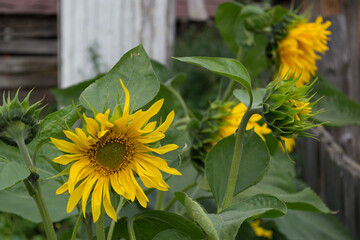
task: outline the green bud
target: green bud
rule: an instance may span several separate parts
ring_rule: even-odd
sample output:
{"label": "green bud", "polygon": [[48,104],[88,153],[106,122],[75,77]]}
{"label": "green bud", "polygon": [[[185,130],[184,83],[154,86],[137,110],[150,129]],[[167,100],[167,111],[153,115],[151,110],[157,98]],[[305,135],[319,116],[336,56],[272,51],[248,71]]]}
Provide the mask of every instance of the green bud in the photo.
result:
{"label": "green bud", "polygon": [[314,102],[310,102],[311,96],[309,96],[309,92],[312,85],[316,80],[311,84],[298,87],[294,86],[300,76],[296,78],[292,75],[286,79],[287,77],[278,81],[276,79],[267,86],[263,102],[263,116],[272,132],[275,137],[281,137],[292,138],[300,136],[310,137],[311,135],[305,131],[321,124],[313,124],[311,121],[311,117],[319,113],[321,111],[312,112],[312,107],[318,100]]}
{"label": "green bud", "polygon": [[22,102],[19,101],[18,96],[19,89],[11,101],[9,92],[6,100],[4,93],[3,98],[3,104],[0,108],[0,140],[9,145],[16,146],[19,139],[23,139],[23,141],[27,144],[31,142],[37,134],[39,127],[38,117],[40,112],[42,108],[38,109],[38,107],[41,103],[41,100],[32,105],[29,104],[29,100],[31,92],[31,90]]}

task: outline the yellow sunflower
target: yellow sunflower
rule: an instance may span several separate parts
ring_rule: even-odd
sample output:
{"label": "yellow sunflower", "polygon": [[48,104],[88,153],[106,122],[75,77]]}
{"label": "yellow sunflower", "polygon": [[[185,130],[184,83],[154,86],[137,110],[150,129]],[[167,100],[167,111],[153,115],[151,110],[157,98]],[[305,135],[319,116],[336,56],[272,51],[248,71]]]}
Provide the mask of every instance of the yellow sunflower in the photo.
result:
{"label": "yellow sunflower", "polygon": [[65,153],[52,161],[65,165],[74,162],[70,169],[68,181],[55,192],[59,194],[69,191],[70,196],[67,206],[67,213],[71,212],[81,199],[84,216],[88,199],[92,191],[91,202],[92,213],[94,222],[98,220],[103,207],[108,215],[117,222],[117,217],[110,199],[110,189],[129,200],[134,201],[136,196],[138,201],[143,207],[147,206],[148,199],[134,175],[135,172],[147,188],[154,188],[164,191],[168,190],[169,186],[163,179],[160,171],[175,175],[182,175],[176,169],[168,167],[167,162],[151,153],[163,154],[178,148],[174,143],[155,148],[151,147],[152,144],[164,138],[164,132],[168,129],[174,118],[174,111],[170,112],[164,122],[156,128],[157,122],[147,122],[152,117],[158,113],[163,104],[163,99],[156,102],[146,111],[139,110],[133,114],[129,114],[130,98],[129,92],[120,79],[120,82],[125,93],[125,102],[123,110],[118,105],[109,120],[109,109],[104,113],[97,113],[94,119],[83,116],[86,123],[86,131],[77,127],[74,131],[66,130],[65,135],[73,142],[51,138],[52,143],[59,149]]}
{"label": "yellow sunflower", "polygon": [[323,54],[328,50],[327,43],[331,32],[327,30],[332,23],[329,21],[323,23],[322,17],[318,17],[314,23],[300,23],[289,29],[286,37],[279,41],[279,47],[278,51],[280,60],[280,80],[287,74],[291,75],[295,73],[295,77],[301,76],[300,77],[295,86],[301,86],[309,82],[312,74],[313,76],[317,70],[316,61],[322,58],[315,52]]}
{"label": "yellow sunflower", "polygon": [[[223,123],[224,122],[223,126],[220,127],[218,131],[218,137],[223,138],[235,133],[247,109],[247,108],[243,103],[239,103],[232,109],[227,109],[226,111],[230,112],[230,114],[222,119]],[[271,131],[267,126],[265,122],[262,126],[258,122],[262,119],[261,115],[257,114],[255,114],[251,116],[247,125],[246,130],[254,129],[254,130],[265,142],[264,134],[268,134],[272,132]]]}

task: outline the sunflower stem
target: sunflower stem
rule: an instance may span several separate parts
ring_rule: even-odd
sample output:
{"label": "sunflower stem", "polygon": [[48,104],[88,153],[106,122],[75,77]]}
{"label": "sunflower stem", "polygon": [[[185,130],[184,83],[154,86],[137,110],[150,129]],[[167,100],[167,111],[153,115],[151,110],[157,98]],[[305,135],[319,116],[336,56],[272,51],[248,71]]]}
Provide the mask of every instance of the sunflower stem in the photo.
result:
{"label": "sunflower stem", "polygon": [[253,114],[261,114],[262,109],[261,108],[257,108],[251,109],[251,104],[248,109],[246,111],[241,121],[237,130],[233,157],[231,165],[229,177],[224,199],[219,209],[218,208],[218,212],[220,212],[224,209],[228,208],[231,204],[232,202],[236,184],[238,176],[239,169],[242,155],[243,147],[244,144],[243,141],[246,129],[246,127],[250,118]]}
{"label": "sunflower stem", "polygon": [[100,216],[97,222],[96,223],[96,230],[97,240],[105,240],[105,236],[104,221],[104,211],[103,207],[102,207]]}
{"label": "sunflower stem", "polygon": [[82,210],[79,211],[79,215],[78,217],[74,228],[73,231],[71,238],[71,240],[75,240],[76,238],[77,233],[80,223],[82,219],[82,214],[83,216]]}
{"label": "sunflower stem", "polygon": [[34,200],[37,206],[43,222],[45,231],[48,239],[52,240],[57,239],[55,231],[45,202],[42,194],[39,182],[39,176],[36,172],[36,168],[34,163],[30,156],[25,144],[23,136],[19,136],[15,138],[17,144],[25,162],[31,173],[29,177],[23,181],[26,187],[29,194]]}
{"label": "sunflower stem", "polygon": [[[118,216],[119,215],[122,208],[126,201],[124,197],[120,196],[120,200],[116,210],[116,216]],[[109,228],[107,238],[107,240],[111,240],[112,238],[113,233],[115,226],[116,222],[114,221],[112,221]]]}
{"label": "sunflower stem", "polygon": [[127,224],[128,228],[129,236],[130,240],[136,240],[136,238],[133,226],[133,221],[131,220],[129,220]]}
{"label": "sunflower stem", "polygon": [[86,214],[87,216],[85,220],[84,218],[84,225],[85,223],[88,239],[88,240],[92,240],[93,239],[93,235],[92,220],[92,215],[90,214]]}
{"label": "sunflower stem", "polygon": [[160,190],[159,189],[157,193],[157,197],[156,208],[154,209],[158,210],[162,210],[164,206],[164,204],[165,192],[164,192]]}

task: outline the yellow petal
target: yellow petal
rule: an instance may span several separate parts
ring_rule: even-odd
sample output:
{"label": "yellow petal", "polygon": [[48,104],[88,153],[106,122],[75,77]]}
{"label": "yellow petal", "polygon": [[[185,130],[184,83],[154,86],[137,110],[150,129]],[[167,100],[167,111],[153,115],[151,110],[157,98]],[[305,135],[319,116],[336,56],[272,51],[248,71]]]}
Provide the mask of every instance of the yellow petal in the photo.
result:
{"label": "yellow petal", "polygon": [[98,136],[99,129],[99,125],[98,125],[97,121],[91,118],[86,117],[84,113],[83,116],[86,123],[87,132],[92,136],[95,138],[99,137]]}
{"label": "yellow petal", "polygon": [[153,133],[146,135],[141,138],[138,139],[138,141],[145,144],[148,143],[152,143],[160,140],[164,138],[166,136],[162,133],[157,132],[153,132]]}
{"label": "yellow petal", "polygon": [[88,150],[89,148],[89,143],[85,134],[85,140],[82,135],[82,137],[80,137],[76,134],[71,131],[64,130],[64,134],[67,135],[65,136],[71,140],[84,151]]}
{"label": "yellow petal", "polygon": [[123,112],[123,116],[128,116],[129,114],[130,99],[130,95],[128,90],[124,85],[121,79],[120,78],[120,82],[124,91],[125,95],[125,103]]}
{"label": "yellow petal", "polygon": [[168,165],[165,160],[159,157],[153,156],[146,154],[140,154],[135,157],[140,161],[144,161],[149,164],[151,164],[158,168],[162,171],[173,175],[182,175],[179,171],[173,168],[168,167]]}
{"label": "yellow petal", "polygon": [[51,142],[60,150],[69,153],[83,153],[83,151],[76,145],[67,141],[63,140],[57,139],[50,137]]}
{"label": "yellow petal", "polygon": [[117,193],[120,195],[124,195],[124,189],[119,183],[118,179],[118,175],[116,174],[112,174],[110,178],[111,182],[111,185],[112,187],[115,191]]}
{"label": "yellow petal", "polygon": [[147,204],[148,200],[149,201],[147,197],[141,187],[140,187],[133,174],[130,174],[130,181],[134,184],[136,192],[136,197],[141,205],[145,208],[146,208]]}
{"label": "yellow petal", "polygon": [[158,148],[154,148],[146,147],[148,150],[159,154],[164,154],[170,151],[172,151],[178,148],[179,147],[175,144],[169,144]]}
{"label": "yellow petal", "polygon": [[72,192],[77,182],[83,178],[91,172],[87,171],[82,171],[85,169],[90,165],[90,161],[88,160],[80,160],[73,164],[70,169],[68,182],[69,186],[69,193],[72,194]]}
{"label": "yellow petal", "polygon": [[[135,201],[136,191],[132,183],[131,183],[129,175],[133,175],[132,170],[130,169],[125,169],[118,173],[119,179],[119,181],[124,188],[126,194],[126,198],[132,201]],[[125,193],[124,196],[125,198]]]}
{"label": "yellow petal", "polygon": [[103,189],[104,185],[104,178],[99,178],[95,186],[92,196],[92,200],[91,202],[93,219],[94,223],[99,219],[101,212],[102,194]]}
{"label": "yellow petal", "polygon": [[154,131],[155,128],[157,123],[158,122],[155,121],[151,122],[146,125],[144,125],[146,126],[142,129],[138,131],[142,133],[142,134],[147,133]]}
{"label": "yellow petal", "polygon": [[64,165],[66,165],[70,163],[71,162],[79,160],[82,156],[83,158],[83,154],[76,154],[70,155],[66,154],[55,158],[55,159],[52,160],[53,162],[58,163]]}
{"label": "yellow petal", "polygon": [[159,126],[156,130],[157,131],[163,133],[165,133],[170,126],[173,121],[175,114],[174,110],[173,112],[172,110],[168,115],[164,123]]}
{"label": "yellow petal", "polygon": [[61,194],[68,190],[68,183],[67,182],[65,183],[60,187],[56,190],[56,194]]}
{"label": "yellow petal", "polygon": [[76,188],[70,196],[69,201],[68,199],[67,209],[67,213],[70,213],[75,207],[79,201],[81,197],[85,187],[87,181],[85,180]]}
{"label": "yellow petal", "polygon": [[92,190],[94,185],[98,178],[97,178],[95,174],[90,176],[89,176],[83,192],[82,201],[82,206],[84,217],[85,219],[86,217],[86,206],[88,198]]}
{"label": "yellow petal", "polygon": [[116,223],[117,219],[117,216],[115,211],[112,205],[111,204],[109,189],[108,185],[109,181],[109,178],[106,178],[104,185],[103,192],[103,202],[104,208],[109,217],[111,217]]}

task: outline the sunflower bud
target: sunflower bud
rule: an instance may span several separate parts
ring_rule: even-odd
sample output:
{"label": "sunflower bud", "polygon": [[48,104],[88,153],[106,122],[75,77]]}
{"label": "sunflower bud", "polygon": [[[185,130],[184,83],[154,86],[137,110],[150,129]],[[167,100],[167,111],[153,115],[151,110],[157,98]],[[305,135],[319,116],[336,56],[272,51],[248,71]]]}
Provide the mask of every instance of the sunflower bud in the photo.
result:
{"label": "sunflower bud", "polygon": [[296,77],[293,75],[286,79],[286,78],[279,81],[272,81],[267,87],[263,102],[263,116],[265,119],[274,136],[278,137],[295,138],[293,137],[303,136],[307,137],[311,136],[310,134],[303,132],[321,124],[314,124],[308,120],[313,116],[320,112],[312,112],[312,107],[318,100],[311,103],[310,100],[313,96],[308,96],[310,88],[315,81],[311,84],[297,87],[295,85],[300,76]]}
{"label": "sunflower bud", "polygon": [[18,96],[19,89],[16,93],[15,97],[11,101],[9,93],[7,99],[5,99],[5,93],[3,96],[3,104],[0,108],[0,140],[9,145],[17,146],[17,141],[22,138],[26,144],[30,143],[36,135],[38,131],[39,127],[38,120],[39,114],[42,109],[43,108],[37,109],[41,102],[41,100],[30,106],[29,103],[30,91],[22,102],[19,101]]}

